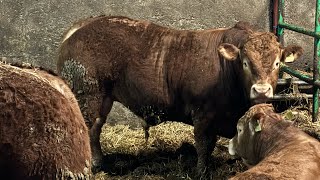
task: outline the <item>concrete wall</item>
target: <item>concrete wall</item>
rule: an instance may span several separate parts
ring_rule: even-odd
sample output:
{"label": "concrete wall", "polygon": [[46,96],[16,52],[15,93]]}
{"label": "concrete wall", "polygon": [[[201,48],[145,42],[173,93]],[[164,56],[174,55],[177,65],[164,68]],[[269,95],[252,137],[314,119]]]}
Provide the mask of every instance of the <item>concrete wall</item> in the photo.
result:
{"label": "concrete wall", "polygon": [[[5,60],[10,61],[24,61],[56,70],[55,61],[58,47],[63,33],[73,22],[86,17],[104,14],[111,15],[122,15],[137,18],[150,20],[159,24],[180,29],[201,29],[233,26],[238,20],[245,20],[257,25],[260,29],[269,30],[270,15],[269,10],[270,2],[266,0],[159,0],[90,0],[92,1],[83,0],[0,0],[0,57]],[[313,22],[314,13],[309,10],[313,8],[315,0],[302,1],[296,0],[292,0],[288,4],[289,9],[295,9],[293,13],[287,13],[290,21],[296,20],[309,27]],[[287,37],[289,42],[296,42],[305,47],[309,47],[310,39],[291,37]]]}
{"label": "concrete wall", "polygon": [[[313,31],[315,22],[315,16],[316,0],[306,0],[302,1],[296,0],[285,0],[284,13],[284,18],[285,22],[294,25],[300,26]],[[314,41],[313,37],[308,36],[288,30],[285,30],[284,35],[284,39],[285,45],[294,43],[302,46],[305,51],[304,56],[300,60],[293,63],[293,66],[298,68],[302,70],[305,70],[313,66],[313,53]]]}

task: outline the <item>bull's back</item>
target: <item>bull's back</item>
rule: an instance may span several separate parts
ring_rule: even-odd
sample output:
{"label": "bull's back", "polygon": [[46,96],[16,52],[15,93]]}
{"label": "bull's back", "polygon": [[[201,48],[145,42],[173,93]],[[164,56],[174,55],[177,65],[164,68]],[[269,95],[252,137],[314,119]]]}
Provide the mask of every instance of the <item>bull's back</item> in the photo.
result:
{"label": "bull's back", "polygon": [[111,17],[104,16],[100,17],[92,18],[81,23],[84,25],[76,25],[75,29],[70,29],[61,45],[59,54],[58,65],[57,63],[59,73],[73,71],[78,71],[86,76],[90,76],[95,77],[97,74],[102,75],[108,78],[113,79],[117,78],[117,73],[124,68],[127,62],[135,56],[137,56],[143,48],[144,40],[140,38],[142,34],[149,24],[141,21],[137,21],[122,17]]}

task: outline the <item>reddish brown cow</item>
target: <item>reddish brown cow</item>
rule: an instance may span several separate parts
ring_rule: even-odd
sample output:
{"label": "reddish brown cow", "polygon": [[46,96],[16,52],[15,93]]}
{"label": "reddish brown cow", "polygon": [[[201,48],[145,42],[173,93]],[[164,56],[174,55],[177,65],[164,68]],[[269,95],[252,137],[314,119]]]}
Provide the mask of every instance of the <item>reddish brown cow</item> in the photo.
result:
{"label": "reddish brown cow", "polygon": [[39,69],[25,69],[0,63],[0,165],[0,177],[7,179],[87,179],[91,178],[91,152],[89,138],[89,133],[76,100],[73,94],[64,81],[55,75]]}
{"label": "reddish brown cow", "polygon": [[83,114],[88,123],[95,123],[90,131],[94,165],[100,165],[102,155],[99,142],[99,134],[114,101],[119,101],[137,114],[151,120],[150,115],[155,115],[155,120],[177,120],[194,125],[194,131],[198,156],[198,171],[206,170],[207,158],[215,146],[216,136],[219,135],[231,138],[236,132],[236,125],[237,121],[249,107],[251,103],[258,103],[272,97],[277,82],[280,62],[284,62],[288,56],[291,61],[302,55],[302,48],[298,46],[281,47],[272,33],[266,32],[256,32],[252,30],[248,23],[240,22],[231,28],[223,29],[193,30],[177,30],[160,26],[150,22],[135,20],[125,17],[116,17],[100,16],[77,22],[66,34],[60,48],[59,57],[57,65],[58,71],[69,83],[79,102]]}
{"label": "reddish brown cow", "polygon": [[255,180],[259,179],[270,180],[313,180],[320,179],[320,142],[292,125],[293,123],[282,119],[282,117],[274,112],[272,105],[266,104],[260,104],[252,107],[249,110],[239,121],[237,125],[238,134],[230,141],[229,148],[229,153],[233,155],[236,154],[243,158],[244,162],[250,166],[255,165],[250,169],[231,178],[233,180]]}

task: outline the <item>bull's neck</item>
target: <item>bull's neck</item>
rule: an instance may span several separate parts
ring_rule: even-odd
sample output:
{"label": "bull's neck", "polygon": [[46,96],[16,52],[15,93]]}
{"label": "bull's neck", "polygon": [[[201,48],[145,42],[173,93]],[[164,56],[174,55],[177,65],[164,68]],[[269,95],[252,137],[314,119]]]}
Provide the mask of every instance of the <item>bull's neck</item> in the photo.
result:
{"label": "bull's neck", "polygon": [[[243,83],[243,77],[241,71],[242,68],[241,61],[239,58],[233,61],[231,61],[220,58],[220,74],[223,74],[222,78],[221,83],[223,83],[223,87],[226,87],[226,92],[230,93],[234,96],[232,97],[235,103],[236,102],[240,102],[246,110],[250,105],[249,99],[250,99],[245,88],[245,86]],[[223,43],[227,43],[232,44],[238,47],[242,47],[244,43],[248,37],[248,32],[244,30],[239,30],[235,28],[232,28],[227,30],[223,33],[223,37],[220,40],[219,44],[216,46],[218,46]],[[232,81],[231,83],[229,82]]]}
{"label": "bull's neck", "polygon": [[230,100],[241,104],[246,107],[243,108],[249,108],[250,104],[249,97],[245,88],[245,86],[243,83],[243,78],[241,75],[239,63],[239,59],[235,60],[237,61],[233,61],[221,60],[221,68],[220,73],[222,74],[221,79],[220,81],[222,86],[220,87],[224,87],[224,91],[230,95],[232,99]]}
{"label": "bull's neck", "polygon": [[[289,144],[295,139],[295,133],[288,133],[291,129],[291,123],[284,120],[277,120],[275,123],[274,119],[270,119],[270,116],[269,119],[265,120],[264,125],[263,123],[262,131],[256,136],[255,143],[254,153],[258,159],[257,160],[258,163],[260,161],[271,154],[275,152],[277,152],[282,149]],[[267,121],[270,120],[270,122]]]}

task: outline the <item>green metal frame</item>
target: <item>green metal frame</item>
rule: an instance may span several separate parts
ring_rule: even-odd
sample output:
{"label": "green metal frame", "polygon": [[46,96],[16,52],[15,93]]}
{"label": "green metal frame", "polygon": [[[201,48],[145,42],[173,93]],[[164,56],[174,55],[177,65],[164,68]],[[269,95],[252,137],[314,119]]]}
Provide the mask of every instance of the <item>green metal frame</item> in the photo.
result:
{"label": "green metal frame", "polygon": [[298,72],[293,70],[284,64],[281,64],[281,70],[290,74],[313,85],[313,111],[312,115],[313,119],[313,122],[317,121],[319,105],[319,90],[320,86],[319,75],[320,63],[319,59],[320,55],[320,24],[319,19],[320,11],[320,0],[316,0],[315,26],[314,31],[310,31],[304,28],[288,24],[284,22],[283,14],[284,0],[279,0],[278,3],[278,18],[277,31],[277,35],[281,40],[284,32],[284,29],[287,29],[300,33],[310,36],[314,37],[314,47],[313,70],[313,76],[312,78],[308,76],[301,74]]}

